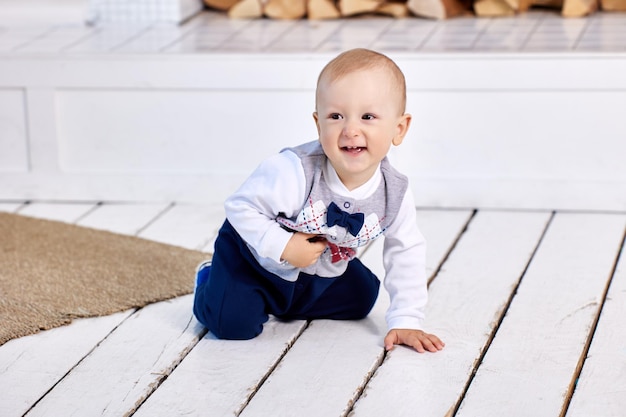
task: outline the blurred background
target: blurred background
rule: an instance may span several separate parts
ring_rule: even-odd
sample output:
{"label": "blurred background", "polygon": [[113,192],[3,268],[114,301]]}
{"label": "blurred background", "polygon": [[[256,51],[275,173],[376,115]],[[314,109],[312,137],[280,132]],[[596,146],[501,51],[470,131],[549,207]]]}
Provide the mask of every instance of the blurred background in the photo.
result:
{"label": "blurred background", "polygon": [[35,200],[70,201],[183,201],[220,203],[263,158],[285,147],[317,138],[312,118],[316,77],[325,63],[341,51],[358,46],[375,49],[392,57],[407,75],[408,110],[414,121],[407,140],[389,156],[398,168],[410,176],[418,204],[425,207],[484,207],[626,211],[626,125],[623,121],[626,99],[626,0],[477,0],[473,2],[452,0],[387,1],[371,0],[134,0],[0,0],[0,201]]}

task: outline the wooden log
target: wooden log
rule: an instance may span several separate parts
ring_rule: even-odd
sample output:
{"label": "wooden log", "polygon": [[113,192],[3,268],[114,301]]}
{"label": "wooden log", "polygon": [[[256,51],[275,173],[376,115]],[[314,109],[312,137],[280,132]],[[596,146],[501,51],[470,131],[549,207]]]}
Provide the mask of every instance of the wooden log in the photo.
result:
{"label": "wooden log", "polygon": [[204,4],[212,8],[220,10],[228,10],[238,2],[240,1],[238,0],[204,0]]}
{"label": "wooden log", "polygon": [[261,2],[258,0],[241,0],[233,6],[228,10],[228,16],[231,18],[257,18],[262,17],[263,13]]}
{"label": "wooden log", "polygon": [[477,16],[482,17],[489,17],[508,16],[515,15],[515,11],[506,0],[477,0],[474,4],[474,11]]}
{"label": "wooden log", "polygon": [[265,16],[276,19],[299,19],[305,16],[307,11],[306,0],[269,0],[265,7],[264,12]]}
{"label": "wooden log", "polygon": [[626,11],[626,0],[600,0],[601,9],[607,11]]}
{"label": "wooden log", "polygon": [[379,0],[339,0],[339,9],[342,16],[349,16],[364,13],[370,12],[374,12],[379,7],[382,2]]}
{"label": "wooden log", "polygon": [[312,20],[325,19],[334,19],[340,17],[340,13],[335,4],[334,0],[308,0],[307,11],[307,17]]}
{"label": "wooden log", "polygon": [[404,18],[409,15],[409,11],[408,7],[406,3],[392,2],[385,2],[376,9],[376,13],[380,13],[382,14],[389,15],[396,18]]}
{"label": "wooden log", "polygon": [[563,0],[532,0],[531,5],[534,6],[538,6],[552,8],[561,9],[563,5]]}
{"label": "wooden log", "polygon": [[532,3],[532,0],[505,0],[508,5],[516,12],[518,13],[527,11],[530,7]]}
{"label": "wooden log", "polygon": [[418,16],[436,19],[444,19],[464,14],[468,11],[466,7],[460,0],[408,0],[407,5],[411,12]]}
{"label": "wooden log", "polygon": [[563,7],[561,13],[562,17],[580,17],[588,15],[594,13],[598,8],[598,0],[564,0]]}

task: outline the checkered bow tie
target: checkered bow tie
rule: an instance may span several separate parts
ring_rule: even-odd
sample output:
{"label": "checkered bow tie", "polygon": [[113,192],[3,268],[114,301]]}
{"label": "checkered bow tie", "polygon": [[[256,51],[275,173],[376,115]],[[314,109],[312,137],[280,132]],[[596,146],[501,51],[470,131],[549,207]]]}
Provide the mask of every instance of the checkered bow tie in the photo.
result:
{"label": "checkered bow tie", "polygon": [[357,236],[364,223],[364,213],[357,213],[351,214],[342,210],[332,201],[327,208],[327,225],[330,227],[337,225],[344,227],[348,230],[351,235]]}

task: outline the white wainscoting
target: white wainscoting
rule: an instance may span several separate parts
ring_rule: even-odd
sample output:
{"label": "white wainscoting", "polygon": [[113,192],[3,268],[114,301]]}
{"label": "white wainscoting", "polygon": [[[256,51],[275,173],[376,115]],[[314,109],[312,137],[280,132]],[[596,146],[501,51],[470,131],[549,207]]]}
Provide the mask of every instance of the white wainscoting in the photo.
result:
{"label": "white wainscoting", "polygon": [[23,89],[0,89],[0,166],[3,173],[28,172],[27,138],[24,94]]}
{"label": "white wainscoting", "polygon": [[[316,74],[335,53],[279,54],[227,54],[195,55],[82,55],[38,57],[25,55],[0,58],[0,199],[69,200],[171,201],[220,202],[235,189],[261,159],[285,147],[317,138],[312,116]],[[411,178],[418,205],[443,207],[554,208],[626,211],[626,76],[626,53],[439,53],[435,54],[389,53],[406,73],[408,89],[408,111],[413,114],[413,123],[406,141],[390,155],[395,165]]]}

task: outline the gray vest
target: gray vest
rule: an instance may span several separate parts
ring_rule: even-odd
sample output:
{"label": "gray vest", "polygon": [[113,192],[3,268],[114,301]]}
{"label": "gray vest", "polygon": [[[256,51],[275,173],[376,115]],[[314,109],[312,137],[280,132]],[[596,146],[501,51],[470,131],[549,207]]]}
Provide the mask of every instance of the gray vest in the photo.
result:
{"label": "gray vest", "polygon": [[[306,180],[306,191],[302,209],[295,218],[278,217],[277,221],[286,228],[291,230],[322,235],[327,239],[329,246],[316,263],[302,270],[303,272],[324,277],[335,277],[341,275],[347,267],[348,261],[356,256],[355,249],[368,243],[381,235],[396,218],[408,186],[408,179],[392,167],[386,157],[381,163],[382,179],[376,191],[366,199],[357,200],[333,193],[325,181],[322,168],[328,161],[318,140],[292,148],[284,149],[294,152],[301,160]],[[339,225],[329,226],[326,221],[326,213],[331,202],[336,204],[340,209],[348,214],[363,213],[365,218],[364,224],[356,236],[349,233],[348,229]]]}

